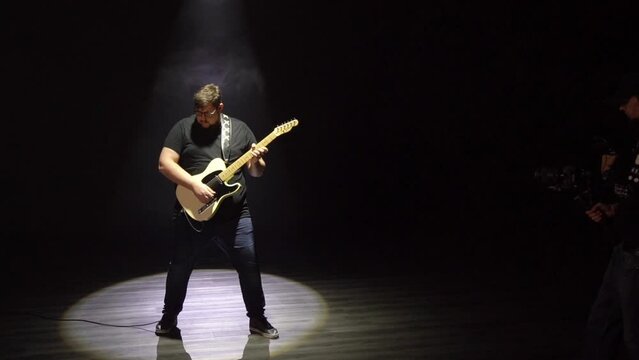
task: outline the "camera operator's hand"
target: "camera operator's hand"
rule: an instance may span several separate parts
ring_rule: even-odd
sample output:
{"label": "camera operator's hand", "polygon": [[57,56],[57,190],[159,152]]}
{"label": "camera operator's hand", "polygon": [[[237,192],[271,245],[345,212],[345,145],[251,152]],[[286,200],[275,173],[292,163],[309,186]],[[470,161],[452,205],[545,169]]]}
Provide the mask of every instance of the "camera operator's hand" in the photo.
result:
{"label": "camera operator's hand", "polygon": [[615,216],[618,204],[612,204],[596,203],[590,210],[586,211],[586,214],[589,218],[598,223],[606,218],[610,218]]}

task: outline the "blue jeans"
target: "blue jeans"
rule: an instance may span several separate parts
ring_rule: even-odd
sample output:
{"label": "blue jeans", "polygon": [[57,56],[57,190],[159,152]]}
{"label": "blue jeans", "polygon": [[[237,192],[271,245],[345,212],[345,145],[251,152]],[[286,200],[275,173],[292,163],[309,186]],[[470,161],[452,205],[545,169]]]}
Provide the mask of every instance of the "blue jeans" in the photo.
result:
{"label": "blue jeans", "polygon": [[623,251],[621,245],[617,245],[612,252],[609,263],[596,299],[591,309],[587,325],[587,332],[585,340],[585,359],[614,360],[623,339],[629,359],[639,360],[639,271],[632,254]]}
{"label": "blue jeans", "polygon": [[167,274],[163,314],[176,317],[182,310],[187,291],[187,286],[192,272],[200,256],[210,245],[215,245],[224,253],[238,273],[240,286],[248,317],[263,317],[265,304],[260,272],[255,251],[253,226],[251,218],[247,217],[226,221],[198,223],[191,220],[193,224],[200,232],[193,229],[181,210],[174,218],[174,237],[170,249],[170,261]]}

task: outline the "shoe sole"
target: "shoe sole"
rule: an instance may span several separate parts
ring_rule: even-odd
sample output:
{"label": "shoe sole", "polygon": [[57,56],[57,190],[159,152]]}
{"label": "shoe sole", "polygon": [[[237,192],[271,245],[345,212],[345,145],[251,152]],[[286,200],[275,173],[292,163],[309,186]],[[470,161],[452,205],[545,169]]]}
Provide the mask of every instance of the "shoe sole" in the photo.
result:
{"label": "shoe sole", "polygon": [[170,327],[171,328],[161,329],[162,328],[158,329],[156,326],[155,333],[158,337],[159,336],[170,334],[177,326],[177,322]]}
{"label": "shoe sole", "polygon": [[156,329],[155,333],[157,336],[166,335],[170,333],[172,331],[170,330],[165,330],[157,331]]}
{"label": "shoe sole", "polygon": [[250,328],[250,333],[253,334],[260,335],[266,338],[271,339],[275,339],[279,338],[279,334],[272,334],[266,333],[254,328]]}

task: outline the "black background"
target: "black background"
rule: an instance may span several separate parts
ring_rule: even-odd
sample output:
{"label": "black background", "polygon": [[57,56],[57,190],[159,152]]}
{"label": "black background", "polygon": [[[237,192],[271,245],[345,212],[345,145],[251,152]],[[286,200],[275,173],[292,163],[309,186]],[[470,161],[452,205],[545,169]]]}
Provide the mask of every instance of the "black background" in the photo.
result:
{"label": "black background", "polygon": [[[599,160],[591,142],[596,135],[613,140],[625,121],[616,110],[605,107],[601,100],[611,91],[618,76],[638,64],[636,8],[623,4],[571,6],[544,2],[484,3],[434,1],[419,5],[401,1],[339,2],[243,1],[241,41],[251,46],[263,85],[258,92],[268,105],[254,107],[232,80],[250,82],[241,72],[224,77],[226,112],[247,121],[259,139],[292,116],[300,119],[300,125],[271,145],[268,174],[248,183],[262,264],[272,270],[302,265],[328,272],[419,274],[428,270],[451,269],[462,272],[485,270],[535,276],[585,264],[596,274],[607,256],[608,244],[600,243],[601,228],[587,221],[578,205],[564,194],[550,193],[534,181],[535,168],[573,164],[591,168]],[[174,33],[184,26],[177,19],[183,4],[178,1],[84,2],[68,1],[5,3],[4,102],[2,178],[5,192],[2,234],[8,275],[20,285],[49,274],[156,271],[164,269],[173,192],[170,183],[157,172],[157,156],[169,125],[192,110],[192,87],[180,88],[156,80],[185,43],[209,46],[207,53],[222,56],[233,40],[211,47],[206,35],[220,39],[221,21],[207,22],[207,12],[192,21],[206,23],[205,31],[180,40]],[[212,13],[226,2],[204,1]],[[215,74],[204,74],[200,82],[218,81]]]}

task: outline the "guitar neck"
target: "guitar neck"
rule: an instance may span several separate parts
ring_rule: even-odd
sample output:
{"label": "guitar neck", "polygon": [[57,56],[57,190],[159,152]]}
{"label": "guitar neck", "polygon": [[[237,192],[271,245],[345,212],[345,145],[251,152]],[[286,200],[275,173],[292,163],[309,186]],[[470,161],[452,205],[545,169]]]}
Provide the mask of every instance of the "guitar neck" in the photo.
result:
{"label": "guitar neck", "polygon": [[[223,182],[230,180],[236,172],[240,170],[253,156],[250,149],[234,162],[227,168],[221,172],[218,176]],[[279,134],[275,130],[267,136],[257,144],[257,147],[264,147],[274,140]]]}

